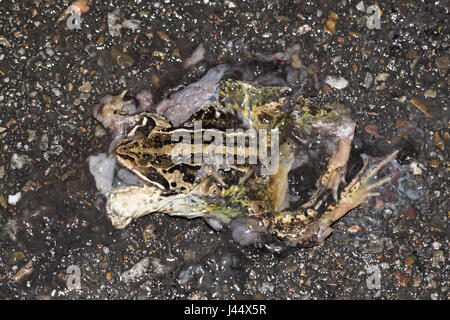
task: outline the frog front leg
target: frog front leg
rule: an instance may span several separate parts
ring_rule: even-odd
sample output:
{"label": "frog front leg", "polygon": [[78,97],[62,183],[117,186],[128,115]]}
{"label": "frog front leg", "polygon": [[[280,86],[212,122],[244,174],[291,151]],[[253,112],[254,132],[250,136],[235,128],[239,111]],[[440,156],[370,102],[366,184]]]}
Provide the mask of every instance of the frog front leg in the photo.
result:
{"label": "frog front leg", "polygon": [[208,203],[198,194],[194,192],[174,194],[167,194],[167,191],[161,189],[154,186],[144,185],[134,185],[132,186],[124,186],[112,189],[107,196],[106,210],[109,218],[115,228],[120,229],[125,227],[134,219],[156,212],[164,213],[173,216],[179,216],[189,218],[203,217],[209,213],[208,208]]}

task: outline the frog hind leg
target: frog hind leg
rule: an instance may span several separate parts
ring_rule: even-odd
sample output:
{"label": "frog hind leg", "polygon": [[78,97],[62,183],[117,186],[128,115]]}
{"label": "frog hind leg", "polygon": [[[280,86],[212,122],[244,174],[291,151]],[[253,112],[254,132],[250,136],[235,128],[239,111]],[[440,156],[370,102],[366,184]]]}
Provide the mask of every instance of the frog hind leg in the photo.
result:
{"label": "frog hind leg", "polygon": [[334,200],[338,201],[338,190],[339,186],[343,181],[345,184],[346,165],[350,155],[352,140],[349,138],[343,138],[338,141],[338,148],[332,155],[328,163],[326,171],[319,180],[319,187],[307,203],[303,204],[302,207],[306,208],[314,206],[316,209],[320,206],[322,202],[320,199],[327,190],[331,190]]}
{"label": "frog hind leg", "polygon": [[291,142],[285,142],[280,149],[279,160],[279,164],[278,169],[274,175],[270,175],[268,182],[267,190],[269,198],[272,202],[274,211],[277,212],[284,209],[284,207],[288,206],[289,197],[288,186],[288,175],[292,167],[294,160],[294,154],[292,148]]}
{"label": "frog hind leg", "polygon": [[317,241],[322,242],[332,232],[331,225],[342,217],[348,212],[362,204],[366,203],[369,197],[379,196],[379,192],[374,192],[373,190],[385,184],[393,179],[393,176],[387,176],[371,182],[371,180],[381,168],[394,158],[398,152],[398,150],[396,150],[379,162],[368,169],[368,160],[366,160],[363,167],[355,177],[343,191],[337,204],[331,206],[323,213],[318,221],[318,227]]}

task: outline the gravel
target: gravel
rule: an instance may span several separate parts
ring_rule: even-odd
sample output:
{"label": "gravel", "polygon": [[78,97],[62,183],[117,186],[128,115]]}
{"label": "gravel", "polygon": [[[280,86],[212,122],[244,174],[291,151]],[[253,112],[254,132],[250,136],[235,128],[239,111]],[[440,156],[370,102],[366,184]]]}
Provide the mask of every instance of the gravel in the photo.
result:
{"label": "gravel", "polygon": [[[78,28],[61,17],[68,6],[60,2],[19,1],[0,3],[0,218],[0,299],[7,299],[216,299],[345,299],[449,299],[448,200],[449,196],[448,159],[449,138],[448,123],[449,40],[448,6],[447,2],[405,1],[377,1],[381,10],[380,29],[368,28],[366,8],[373,2],[337,1],[196,1],[95,1],[82,16]],[[229,227],[217,233],[200,219],[186,220],[156,214],[138,219],[123,230],[115,230],[105,215],[105,202],[89,172],[88,156],[106,151],[110,142],[92,116],[93,107],[104,96],[128,90],[130,98],[145,89],[150,90],[156,102],[200,79],[209,69],[221,63],[247,62],[246,53],[270,53],[283,52],[298,43],[300,50],[295,63],[300,69],[298,80],[304,84],[305,94],[321,102],[337,101],[349,107],[357,126],[352,161],[357,163],[360,155],[382,156],[392,143],[403,145],[397,167],[388,169],[402,177],[384,189],[379,197],[354,210],[334,225],[335,232],[319,247],[300,249],[287,247],[272,238],[272,243],[244,246],[233,241]],[[68,290],[67,279],[78,275],[69,270],[79,270],[81,290]],[[112,36],[106,18],[116,7],[120,10]],[[187,60],[189,68],[182,69]]]}

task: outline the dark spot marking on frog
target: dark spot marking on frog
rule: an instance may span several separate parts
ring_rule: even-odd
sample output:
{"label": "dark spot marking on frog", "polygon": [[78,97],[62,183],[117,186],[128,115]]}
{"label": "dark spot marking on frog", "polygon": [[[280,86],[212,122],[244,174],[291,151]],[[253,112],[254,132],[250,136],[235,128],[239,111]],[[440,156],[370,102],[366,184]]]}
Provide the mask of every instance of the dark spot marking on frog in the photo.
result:
{"label": "dark spot marking on frog", "polygon": [[150,136],[151,137],[145,138],[145,144],[150,145],[151,145],[156,149],[162,148],[166,139],[161,138],[164,137],[166,137],[168,135],[158,134],[156,135],[152,135]]}
{"label": "dark spot marking on frog", "polygon": [[169,190],[170,188],[169,182],[165,179],[163,175],[160,174],[157,170],[152,167],[143,167],[145,168],[141,168],[140,172],[151,181],[154,181],[164,187],[164,189]]}
{"label": "dark spot marking on frog", "polygon": [[198,166],[183,163],[175,165],[167,170],[167,173],[174,173],[175,171],[179,171],[183,173],[183,181],[187,183],[194,183],[195,181],[196,176],[196,172],[199,167]]}
{"label": "dark spot marking on frog", "polygon": [[151,161],[152,165],[156,165],[160,167],[161,168],[169,168],[173,166],[173,162],[171,158],[170,157],[166,157],[164,156],[158,157],[154,155],[150,155],[151,159],[152,159]]}
{"label": "dark spot marking on frog", "polygon": [[[219,109],[214,104],[208,107],[200,110],[195,113],[191,117],[187,122],[191,124],[195,121],[202,121],[202,129],[216,129],[224,131],[229,128],[237,128],[238,124],[235,113]],[[187,125],[186,128],[190,128]]]}
{"label": "dark spot marking on frog", "polygon": [[273,120],[273,116],[272,116],[267,113],[263,112],[262,112],[258,115],[258,119],[260,123],[265,124],[270,124]]}
{"label": "dark spot marking on frog", "polygon": [[134,135],[140,137],[147,137],[152,131],[155,128],[156,124],[154,120],[150,117],[146,117],[145,119],[147,119],[147,124],[145,125],[143,125],[144,119],[144,117],[141,121],[141,124],[142,126],[139,126],[136,130]]}
{"label": "dark spot marking on frog", "polygon": [[136,163],[134,162],[135,160],[136,159],[125,154],[122,155],[121,153],[121,157],[131,162]]}

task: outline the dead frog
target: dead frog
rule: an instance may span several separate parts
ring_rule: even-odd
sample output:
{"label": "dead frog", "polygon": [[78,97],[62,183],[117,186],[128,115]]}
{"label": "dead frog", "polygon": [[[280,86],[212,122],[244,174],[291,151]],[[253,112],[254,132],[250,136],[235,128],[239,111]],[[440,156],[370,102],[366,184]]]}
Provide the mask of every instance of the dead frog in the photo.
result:
{"label": "dead frog", "polygon": [[[136,218],[155,212],[190,218],[203,217],[214,229],[220,229],[223,224],[232,223],[234,238],[243,244],[250,243],[264,233],[272,233],[290,245],[307,246],[321,244],[332,232],[332,224],[356,207],[366,202],[368,198],[377,195],[374,190],[391,180],[390,176],[374,179],[381,168],[396,156],[397,151],[392,153],[369,169],[367,160],[359,173],[347,185],[344,180],[355,127],[347,108],[338,104],[317,107],[308,100],[295,95],[289,87],[264,87],[258,88],[244,82],[233,80],[220,81],[214,97],[208,101],[184,123],[175,127],[163,116],[150,112],[144,112],[134,116],[134,126],[129,133],[114,146],[114,154],[119,163],[137,175],[142,183],[138,185],[124,186],[112,189],[107,196],[107,212],[115,228],[123,228]],[[191,154],[176,162],[172,157],[175,148],[180,148],[180,142],[172,137],[203,135],[208,131],[214,133],[215,140],[240,139],[245,142],[241,147],[219,148],[214,149],[213,155],[228,156],[235,160],[241,156],[241,163],[206,163],[192,161],[213,144],[204,139],[199,143],[181,145]],[[303,204],[295,203],[295,196],[290,194],[288,176],[291,171],[308,162],[327,159],[311,197]],[[263,171],[267,163],[249,164],[248,159],[260,152],[249,140],[249,129],[279,130],[277,150],[268,142],[271,157],[278,155],[276,170],[267,175]],[[122,96],[116,102],[123,105]],[[276,136],[269,135],[269,142]],[[195,126],[201,120],[202,127]]]}

